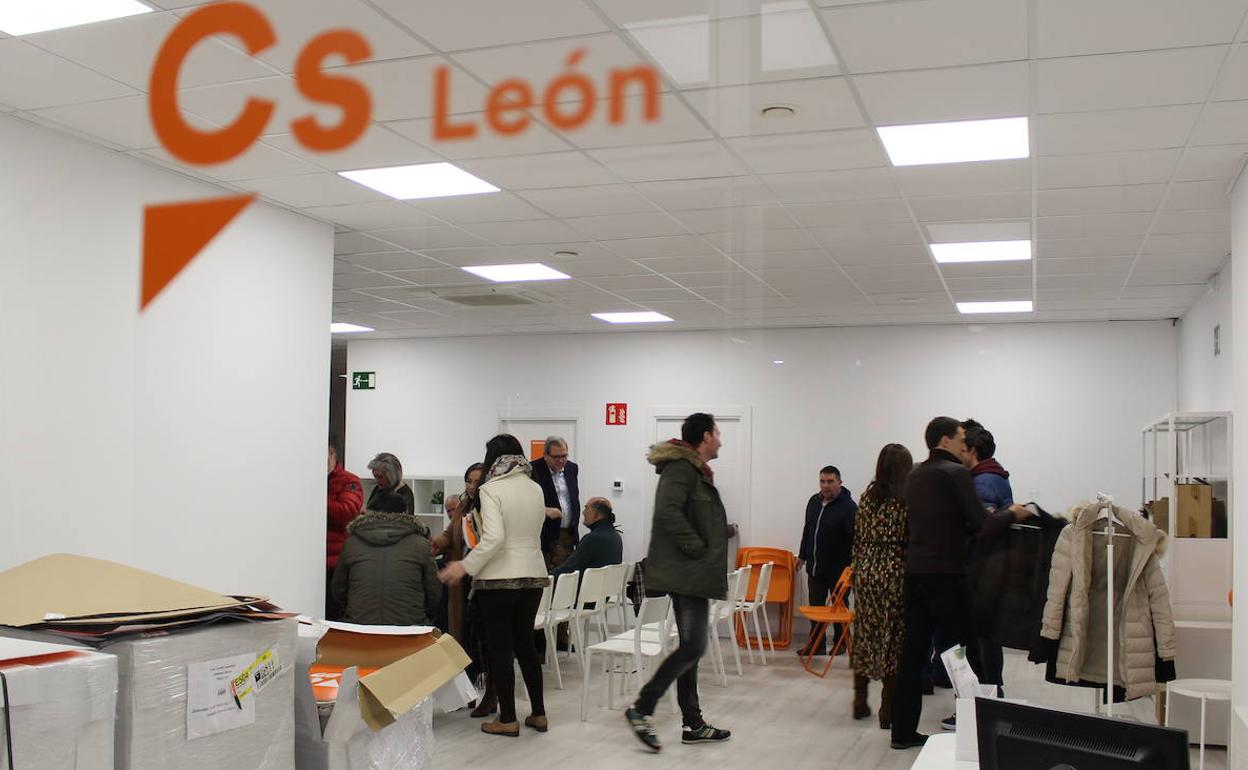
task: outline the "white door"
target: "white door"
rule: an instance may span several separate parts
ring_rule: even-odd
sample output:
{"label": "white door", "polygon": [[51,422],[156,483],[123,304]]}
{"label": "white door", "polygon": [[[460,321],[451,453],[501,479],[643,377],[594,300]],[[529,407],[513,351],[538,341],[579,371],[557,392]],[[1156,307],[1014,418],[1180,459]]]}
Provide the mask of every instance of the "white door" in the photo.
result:
{"label": "white door", "polygon": [[[736,549],[742,546],[749,537],[750,527],[750,452],[748,422],[740,416],[722,416],[717,414],[716,418],[723,444],[718,458],[710,463],[714,473],[714,482],[726,509],[728,523],[738,525],[739,537],[729,543],[727,568],[735,568]],[[661,442],[680,437],[683,418],[660,416],[655,420],[655,440]],[[647,511],[652,514],[654,494],[658,476],[652,474]],[[648,548],[650,533],[647,525],[646,536],[646,547]]]}

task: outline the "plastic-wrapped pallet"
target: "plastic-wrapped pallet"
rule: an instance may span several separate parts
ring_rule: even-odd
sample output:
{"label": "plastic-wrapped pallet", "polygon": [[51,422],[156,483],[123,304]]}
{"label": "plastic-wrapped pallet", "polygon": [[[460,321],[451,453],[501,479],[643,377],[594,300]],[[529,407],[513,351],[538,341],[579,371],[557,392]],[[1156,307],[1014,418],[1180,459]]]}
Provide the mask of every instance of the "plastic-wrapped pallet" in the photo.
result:
{"label": "plastic-wrapped pallet", "polygon": [[351,770],[393,770],[397,768],[416,769],[432,767],[436,744],[432,728],[433,698],[425,698],[417,707],[397,718],[394,724],[377,733],[364,733],[354,736],[346,745]]}
{"label": "plastic-wrapped pallet", "polygon": [[[114,766],[114,717],[117,689],[117,660],[112,656],[88,652],[74,652],[49,658],[12,665],[0,661],[0,668],[8,682],[14,766],[20,770],[111,770]],[[4,708],[0,703],[0,769],[9,770],[5,741]],[[0,652],[7,641],[0,639]]]}
{"label": "plastic-wrapped pallet", "polygon": [[[104,651],[117,656],[119,679],[116,743],[116,767],[128,770],[288,770],[294,766],[294,724],[293,711],[296,629],[294,619],[273,621],[221,623],[191,630],[117,642],[104,647]],[[208,714],[190,701],[204,698],[203,672],[226,672],[217,678],[227,689],[235,673],[268,651],[274,651],[279,669],[260,692],[225,693],[222,714]],[[253,698],[254,719],[248,723],[215,731],[205,728],[205,719],[243,720],[231,709]]]}

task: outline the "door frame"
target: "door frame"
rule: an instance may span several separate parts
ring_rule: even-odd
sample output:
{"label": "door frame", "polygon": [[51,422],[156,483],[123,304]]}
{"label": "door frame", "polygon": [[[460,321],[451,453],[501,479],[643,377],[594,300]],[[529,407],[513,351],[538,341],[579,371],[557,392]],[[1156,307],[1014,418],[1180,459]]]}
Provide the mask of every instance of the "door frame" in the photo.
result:
{"label": "door frame", "polygon": [[[534,423],[572,421],[575,427],[569,440],[574,441],[577,449],[576,457],[570,458],[579,464],[581,458],[587,459],[589,455],[586,426],[585,410],[580,408],[557,407],[543,408],[504,408],[499,409],[499,430],[503,431],[504,423]],[[529,447],[525,447],[526,453]]]}
{"label": "door frame", "polygon": [[[682,420],[690,414],[701,411],[712,414],[718,422],[731,421],[740,424],[741,441],[745,444],[745,462],[748,470],[743,483],[745,512],[744,523],[739,534],[739,543],[744,544],[752,533],[752,480],[753,472],[752,407],[744,405],[665,406],[651,407],[647,412],[648,422],[652,429],[649,434],[657,440],[657,427],[660,420]],[[651,514],[643,533],[643,553],[647,553],[651,536],[654,497],[657,486],[657,475],[650,472],[647,487],[647,498],[643,509]]]}

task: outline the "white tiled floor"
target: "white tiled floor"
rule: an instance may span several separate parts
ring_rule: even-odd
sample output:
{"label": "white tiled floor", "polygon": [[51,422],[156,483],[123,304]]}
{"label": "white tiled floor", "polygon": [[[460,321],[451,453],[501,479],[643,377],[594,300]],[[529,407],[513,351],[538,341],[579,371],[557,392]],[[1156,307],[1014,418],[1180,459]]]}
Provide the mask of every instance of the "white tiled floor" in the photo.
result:
{"label": "white tiled floor", "polygon": [[[640,766],[659,768],[787,768],[907,770],[917,755],[917,750],[895,751],[888,746],[888,733],[880,730],[874,718],[856,722],[850,718],[851,676],[843,657],[838,659],[825,680],[804,672],[793,651],[781,651],[768,667],[744,663],[744,677],[736,677],[729,658],[729,687],[721,689],[703,666],[701,693],[703,712],[710,723],[733,731],[731,742],[715,746],[685,746],[679,743],[680,720],[664,702],[656,716],[664,748],[660,755],[650,756],[631,735],[620,713],[625,703],[619,698],[616,711],[608,710],[599,695],[604,691],[600,671],[595,672],[589,720],[579,721],[581,674],[572,660],[563,661],[565,691],[555,690],[553,671],[546,671],[546,703],[552,729],[544,735],[526,729],[518,739],[484,736],[466,711],[435,717],[437,770],[466,767],[541,770],[583,768],[602,770]],[[1044,681],[1042,667],[1028,663],[1022,653],[1006,653],[1007,694],[1037,705],[1092,711],[1093,691],[1057,686]],[[952,691],[940,690],[925,699],[921,732],[940,732],[938,721],[952,713]],[[1119,708],[1142,720],[1152,721],[1153,700],[1147,699]],[[1226,751],[1211,748],[1206,754],[1206,770],[1225,770]],[[879,685],[873,682],[870,699],[873,710],[878,705]],[[529,711],[523,698],[516,704],[521,720]]]}

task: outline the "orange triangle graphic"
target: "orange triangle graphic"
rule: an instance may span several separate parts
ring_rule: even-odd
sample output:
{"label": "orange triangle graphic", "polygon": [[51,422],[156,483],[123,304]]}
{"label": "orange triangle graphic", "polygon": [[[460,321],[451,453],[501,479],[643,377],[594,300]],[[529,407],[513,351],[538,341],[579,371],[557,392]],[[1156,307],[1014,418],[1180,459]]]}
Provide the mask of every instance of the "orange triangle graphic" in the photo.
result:
{"label": "orange triangle graphic", "polygon": [[182,203],[145,206],[141,299],[141,310],[145,309],[178,274],[254,199],[255,195],[241,195]]}

